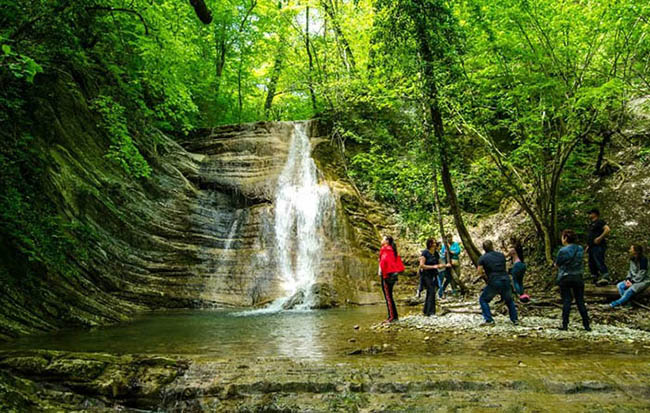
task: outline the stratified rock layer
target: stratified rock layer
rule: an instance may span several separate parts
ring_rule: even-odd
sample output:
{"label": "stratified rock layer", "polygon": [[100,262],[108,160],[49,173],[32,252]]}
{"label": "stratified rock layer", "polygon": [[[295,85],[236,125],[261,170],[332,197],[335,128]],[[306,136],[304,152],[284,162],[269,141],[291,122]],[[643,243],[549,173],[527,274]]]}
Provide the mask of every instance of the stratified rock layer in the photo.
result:
{"label": "stratified rock layer", "polygon": [[[125,175],[121,169],[105,157],[110,141],[94,126],[98,122],[78,92],[63,85],[55,91],[56,102],[41,102],[34,115],[46,121],[37,135],[39,148],[47,157],[48,196],[67,220],[86,228],[85,251],[69,251],[75,271],[67,276],[45,267],[41,278],[26,285],[14,285],[0,294],[0,339],[73,325],[95,325],[123,320],[135,312],[148,309],[211,306],[251,306],[270,301],[285,294],[279,286],[273,250],[273,202],[277,179],[286,161],[293,123],[263,123],[228,126],[198,131],[179,142],[160,133],[137,139],[153,171],[149,179],[136,180]],[[376,264],[372,249],[379,238],[379,228],[372,222],[381,212],[362,199],[349,182],[343,178],[341,156],[315,121],[308,127],[315,159],[336,200],[335,220],[323,230],[327,240],[318,281],[332,286],[338,301],[364,302]],[[0,267],[16,279],[25,263],[19,260],[20,254],[10,254]]]}

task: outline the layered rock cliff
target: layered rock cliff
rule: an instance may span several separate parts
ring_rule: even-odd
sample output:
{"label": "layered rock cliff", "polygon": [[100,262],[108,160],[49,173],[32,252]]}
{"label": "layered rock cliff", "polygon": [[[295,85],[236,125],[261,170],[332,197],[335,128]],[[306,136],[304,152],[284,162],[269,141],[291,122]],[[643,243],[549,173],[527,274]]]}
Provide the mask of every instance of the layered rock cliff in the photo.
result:
{"label": "layered rock cliff", "polygon": [[[161,133],[139,139],[140,147],[153,169],[152,177],[140,181],[130,178],[104,156],[110,142],[95,126],[96,120],[80,93],[61,84],[50,101],[40,101],[33,115],[46,121],[37,131],[37,146],[47,160],[47,194],[64,220],[84,226],[84,251],[66,251],[76,271],[65,275],[44,267],[38,279],[24,285],[18,282],[0,295],[0,339],[72,325],[94,325],[122,320],[137,311],[158,308],[217,306],[251,306],[270,301],[284,294],[279,285],[273,247],[274,198],[278,176],[286,160],[294,125],[290,123],[264,123],[230,126],[198,131],[177,141]],[[377,268],[372,246],[379,238],[379,230],[372,218],[380,212],[363,200],[341,173],[341,156],[316,121],[307,126],[316,161],[335,198],[334,220],[325,230],[325,242],[318,280],[334,288],[329,291],[335,302],[363,301],[363,290],[370,291],[370,278]],[[15,279],[20,279],[22,268],[28,264],[21,254],[5,249],[1,269]]]}

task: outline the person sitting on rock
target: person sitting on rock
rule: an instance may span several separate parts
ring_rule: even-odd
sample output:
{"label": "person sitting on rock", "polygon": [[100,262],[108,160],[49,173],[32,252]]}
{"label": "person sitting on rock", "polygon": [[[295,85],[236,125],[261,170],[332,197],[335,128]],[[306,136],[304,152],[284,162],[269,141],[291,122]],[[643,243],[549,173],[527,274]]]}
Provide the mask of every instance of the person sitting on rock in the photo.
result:
{"label": "person sitting on rock", "polygon": [[512,285],[515,292],[519,297],[520,301],[526,303],[530,301],[530,296],[524,293],[523,279],[527,268],[524,259],[523,248],[519,239],[513,238],[507,256],[512,261],[512,265],[509,271],[512,281]]}
{"label": "person sitting on rock", "polygon": [[388,318],[383,322],[391,322],[399,320],[395,302],[393,296],[393,290],[394,286],[397,281],[399,273],[404,271],[405,267],[398,253],[396,244],[391,236],[383,236],[379,257],[379,275],[381,279],[382,290],[385,298],[388,312]]}
{"label": "person sitting on rock", "polygon": [[564,331],[568,330],[569,319],[572,301],[575,297],[576,304],[580,313],[585,330],[591,331],[589,318],[586,306],[584,300],[584,282],[582,277],[584,270],[583,258],[584,254],[584,250],[581,246],[576,244],[577,238],[576,232],[568,229],[563,231],[561,238],[563,246],[559,251],[554,264],[558,271],[556,282],[559,287],[563,303],[562,316],[562,325],[558,328]]}
{"label": "person sitting on rock", "polygon": [[479,302],[484,320],[483,326],[490,326],[494,325],[494,321],[490,309],[489,303],[497,294],[501,296],[508,308],[510,319],[514,325],[519,325],[517,310],[512,295],[510,279],[506,271],[506,259],[504,254],[500,252],[494,251],[492,240],[487,240],[483,242],[484,254],[479,258],[477,271],[479,276],[476,281],[482,278],[488,283],[480,295]]}
{"label": "person sitting on rock", "polygon": [[632,244],[629,251],[630,257],[629,268],[627,278],[623,281],[617,284],[617,288],[621,297],[608,305],[612,308],[628,304],[635,294],[638,294],[645,290],[650,284],[650,279],[648,273],[648,259],[644,256],[643,247],[638,244]]}

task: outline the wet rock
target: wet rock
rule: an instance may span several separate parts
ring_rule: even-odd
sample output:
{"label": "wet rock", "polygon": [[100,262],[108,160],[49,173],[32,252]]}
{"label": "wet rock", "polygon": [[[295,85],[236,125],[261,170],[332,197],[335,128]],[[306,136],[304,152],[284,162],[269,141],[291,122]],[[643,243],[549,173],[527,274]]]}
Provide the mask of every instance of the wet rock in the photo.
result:
{"label": "wet rock", "polygon": [[325,283],[316,283],[311,287],[312,303],[313,303],[312,308],[319,309],[325,309],[332,308],[338,306],[338,296],[336,291],[332,285]]}
{"label": "wet rock", "polygon": [[285,302],[282,306],[283,310],[288,310],[293,309],[300,305],[304,303],[305,299],[305,295],[304,291],[300,290],[299,290]]}

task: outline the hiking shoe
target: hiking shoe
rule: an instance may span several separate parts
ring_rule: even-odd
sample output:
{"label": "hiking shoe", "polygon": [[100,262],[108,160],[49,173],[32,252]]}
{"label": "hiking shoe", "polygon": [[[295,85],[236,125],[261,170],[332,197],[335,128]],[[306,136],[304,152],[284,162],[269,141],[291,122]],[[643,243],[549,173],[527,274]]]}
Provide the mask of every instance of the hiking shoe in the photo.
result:
{"label": "hiking shoe", "polygon": [[515,321],[514,321],[511,323],[515,326],[519,326],[520,324],[521,323],[517,320]]}
{"label": "hiking shoe", "polygon": [[568,331],[568,326],[562,326],[558,327],[558,330],[563,331]]}
{"label": "hiking shoe", "polygon": [[519,296],[519,299],[522,303],[526,303],[530,302],[530,296],[526,294],[523,294]]}
{"label": "hiking shoe", "polygon": [[494,321],[485,321],[479,325],[481,326],[479,327],[492,327],[496,324],[495,323]]}
{"label": "hiking shoe", "polygon": [[585,331],[590,332],[592,331],[591,327],[589,325],[585,325],[587,326],[584,326]]}
{"label": "hiking shoe", "polygon": [[600,287],[605,286],[607,286],[609,284],[609,280],[608,280],[604,278],[600,278],[596,283],[596,285]]}

